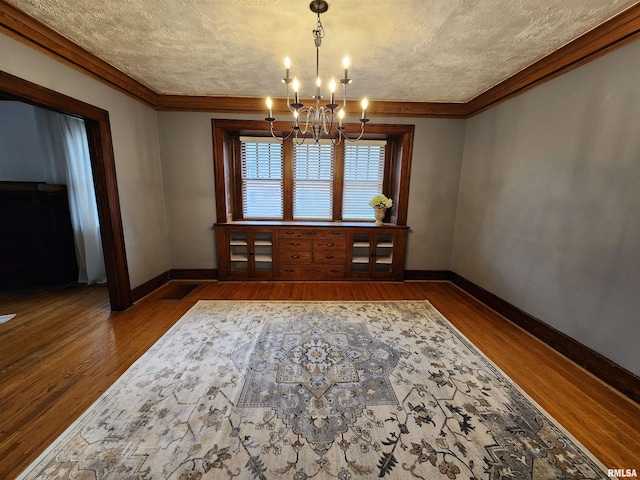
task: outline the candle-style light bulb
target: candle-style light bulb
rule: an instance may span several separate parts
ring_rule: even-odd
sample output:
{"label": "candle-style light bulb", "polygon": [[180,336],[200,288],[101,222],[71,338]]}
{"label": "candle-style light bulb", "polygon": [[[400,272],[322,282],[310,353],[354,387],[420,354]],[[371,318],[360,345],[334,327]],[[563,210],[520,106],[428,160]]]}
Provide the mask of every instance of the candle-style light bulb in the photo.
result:
{"label": "candle-style light bulb", "polygon": [[269,118],[273,118],[272,110],[273,104],[272,99],[269,97],[267,97],[266,101],[266,105],[268,109]]}
{"label": "candle-style light bulb", "polygon": [[344,109],[340,109],[338,114],[339,122],[339,127],[342,127],[343,121],[345,114],[345,113]]}
{"label": "candle-style light bulb", "polygon": [[293,83],[294,95],[294,103],[298,104],[299,102],[299,82],[297,79],[297,77],[294,77]]}
{"label": "candle-style light bulb", "polygon": [[288,79],[289,79],[290,74],[290,70],[291,62],[289,58],[290,57],[286,57],[284,62],[285,64],[286,74],[285,78]]}
{"label": "candle-style light bulb", "polygon": [[360,118],[365,119],[366,117],[366,110],[368,106],[368,101],[366,97],[364,98],[363,98],[361,102],[362,112],[362,117]]}
{"label": "candle-style light bulb", "polygon": [[348,68],[350,64],[350,60],[348,56],[345,56],[343,60],[344,74],[344,78],[347,79],[348,79]]}
{"label": "candle-style light bulb", "polygon": [[336,83],[334,78],[332,78],[329,84],[330,94],[331,92],[330,99],[330,104],[333,105],[335,104],[335,97]]}

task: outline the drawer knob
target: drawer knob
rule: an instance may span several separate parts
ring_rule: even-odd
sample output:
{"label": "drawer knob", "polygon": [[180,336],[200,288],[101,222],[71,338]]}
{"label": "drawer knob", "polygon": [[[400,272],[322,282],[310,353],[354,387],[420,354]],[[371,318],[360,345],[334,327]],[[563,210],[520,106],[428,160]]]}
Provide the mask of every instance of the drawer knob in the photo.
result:
{"label": "drawer knob", "polygon": [[295,271],[292,269],[285,269],[284,271],[288,273],[292,273]]}
{"label": "drawer knob", "polygon": [[301,257],[298,255],[291,255],[290,258],[295,259],[297,259]]}
{"label": "drawer knob", "polygon": [[296,242],[291,243],[292,246],[300,246],[300,243]]}
{"label": "drawer knob", "polygon": [[327,259],[331,259],[336,258],[332,255],[326,255],[325,258]]}
{"label": "drawer knob", "polygon": [[339,273],[340,271],[336,269],[329,270],[333,273]]}
{"label": "drawer knob", "polygon": [[293,235],[296,233],[292,231],[285,231],[285,234],[288,235]]}

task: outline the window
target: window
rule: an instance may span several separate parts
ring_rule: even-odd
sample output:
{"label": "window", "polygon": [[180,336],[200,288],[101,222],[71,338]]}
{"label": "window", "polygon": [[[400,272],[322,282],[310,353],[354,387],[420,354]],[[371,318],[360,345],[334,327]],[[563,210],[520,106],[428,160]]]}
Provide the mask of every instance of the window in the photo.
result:
{"label": "window", "polygon": [[294,145],[293,166],[293,219],[301,219],[332,220],[333,211],[334,148],[329,141],[317,143]]}
{"label": "window", "polygon": [[[293,171],[293,220],[333,220],[335,148],[343,149],[343,165],[342,220],[374,220],[374,210],[367,204],[373,196],[383,192],[386,141],[361,141],[357,143],[335,146],[329,140],[317,143],[293,145],[292,167]],[[243,219],[283,219],[283,165],[282,144],[274,139],[241,137],[242,201]]]}
{"label": "window", "polygon": [[242,208],[243,218],[250,219],[283,218],[283,165],[282,144],[271,142],[266,139],[240,137],[241,151],[241,176]]}
{"label": "window", "polygon": [[[214,119],[212,123],[213,131],[216,213],[217,223],[224,223],[240,220],[269,221],[328,221],[373,222],[374,212],[367,202],[379,192],[393,199],[394,205],[389,211],[387,221],[399,225],[406,225],[411,155],[414,125],[388,124],[368,124],[366,137],[357,142],[344,142],[336,146],[323,139],[317,144],[311,140],[297,146],[292,137],[283,143],[271,138],[267,122],[248,120],[226,120]],[[290,123],[277,124],[276,133],[289,131]],[[348,132],[357,135],[360,125],[345,124]]]}
{"label": "window", "polygon": [[344,154],[344,171],[342,220],[375,220],[374,210],[367,204],[372,197],[383,192],[386,141],[362,141],[345,145]]}

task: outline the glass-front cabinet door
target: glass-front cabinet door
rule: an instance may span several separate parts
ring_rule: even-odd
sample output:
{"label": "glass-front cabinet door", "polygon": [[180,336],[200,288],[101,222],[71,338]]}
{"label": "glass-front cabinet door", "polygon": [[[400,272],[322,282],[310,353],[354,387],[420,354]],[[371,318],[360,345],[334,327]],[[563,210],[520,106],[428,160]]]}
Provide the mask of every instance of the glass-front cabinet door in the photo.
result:
{"label": "glass-front cabinet door", "polygon": [[363,277],[365,278],[370,276],[370,269],[371,247],[372,234],[368,233],[354,233],[350,235],[351,243],[350,276],[355,277]]}
{"label": "glass-front cabinet door", "polygon": [[219,247],[225,249],[224,257],[226,261],[218,266],[221,279],[244,279],[254,277],[263,277],[268,278],[273,276],[274,268],[274,259],[273,231],[269,230],[247,228],[243,229],[227,229],[223,235],[224,240],[222,244],[218,243]]}
{"label": "glass-front cabinet door", "polygon": [[375,277],[392,277],[393,273],[393,263],[394,233],[366,232],[361,233],[353,233],[351,236],[351,251],[350,270],[349,275],[356,277],[370,278]]}
{"label": "glass-front cabinet door", "polygon": [[392,277],[393,269],[394,234],[389,233],[385,233],[383,234],[374,234],[374,242],[372,246],[372,250],[374,254],[372,259],[373,277]]}
{"label": "glass-front cabinet door", "polygon": [[273,265],[273,232],[269,231],[253,230],[253,255],[251,255],[253,258],[253,274],[257,276],[265,276],[269,277],[273,275],[274,270]]}
{"label": "glass-front cabinet door", "polygon": [[249,263],[250,259],[249,250],[249,239],[250,235],[248,230],[242,230],[240,231],[230,231],[228,240],[229,250],[229,266],[230,274],[249,273]]}

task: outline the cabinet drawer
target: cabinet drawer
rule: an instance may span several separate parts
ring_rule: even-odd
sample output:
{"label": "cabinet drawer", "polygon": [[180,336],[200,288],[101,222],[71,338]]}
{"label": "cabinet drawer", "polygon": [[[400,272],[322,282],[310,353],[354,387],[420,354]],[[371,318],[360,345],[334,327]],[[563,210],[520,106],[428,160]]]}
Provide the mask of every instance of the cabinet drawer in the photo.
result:
{"label": "cabinet drawer", "polygon": [[279,269],[279,276],[287,278],[321,279],[328,279],[343,278],[345,275],[345,269],[343,265],[282,265]]}
{"label": "cabinet drawer", "polygon": [[330,238],[326,239],[313,239],[313,250],[339,250],[346,251],[346,240],[339,238]]}
{"label": "cabinet drawer", "polygon": [[313,241],[310,239],[294,238],[289,239],[280,239],[278,242],[278,247],[280,251],[311,251],[313,246]]}
{"label": "cabinet drawer", "polygon": [[311,263],[312,259],[312,253],[309,251],[294,251],[286,252],[279,252],[278,258],[280,263]]}
{"label": "cabinet drawer", "polygon": [[313,264],[329,264],[333,263],[340,264],[344,264],[346,256],[344,251],[334,251],[326,250],[322,251],[313,251]]}
{"label": "cabinet drawer", "polygon": [[318,237],[334,239],[335,240],[341,240],[345,242],[347,237],[346,232],[342,230],[331,229],[327,229],[319,233]]}
{"label": "cabinet drawer", "polygon": [[346,241],[346,231],[329,228],[284,228],[278,230],[278,236],[280,239],[285,238],[327,238],[342,239]]}
{"label": "cabinet drawer", "polygon": [[283,228],[285,229],[280,229],[278,232],[278,238],[282,239],[283,238],[302,238],[303,236],[303,231],[305,230],[298,228]]}

